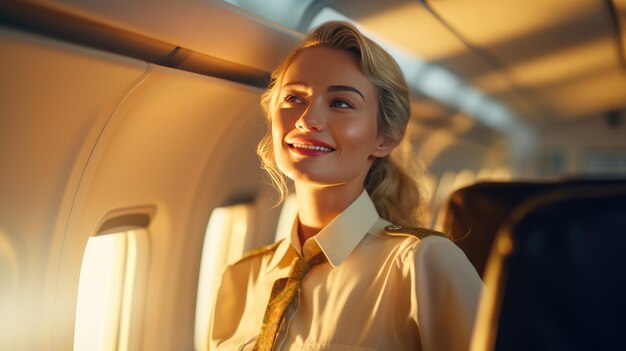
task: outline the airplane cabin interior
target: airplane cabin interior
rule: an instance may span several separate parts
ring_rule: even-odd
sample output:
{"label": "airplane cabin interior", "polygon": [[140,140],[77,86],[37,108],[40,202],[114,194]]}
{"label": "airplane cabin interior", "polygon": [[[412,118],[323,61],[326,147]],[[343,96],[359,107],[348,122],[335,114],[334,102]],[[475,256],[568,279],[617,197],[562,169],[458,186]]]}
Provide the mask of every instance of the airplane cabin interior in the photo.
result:
{"label": "airplane cabin interior", "polygon": [[[222,270],[246,252],[286,236],[288,214],[298,210],[293,197],[275,207],[277,196],[261,166],[255,148],[268,127],[259,101],[273,70],[309,30],[329,20],[349,21],[391,53],[403,71],[411,92],[411,119],[406,133],[428,202],[424,227],[446,232],[465,253],[493,294],[482,299],[471,350],[608,350],[620,348],[619,321],[624,312],[624,261],[622,250],[626,229],[626,0],[463,1],[455,0],[303,0],[180,0],[176,1],[4,0],[0,2],[0,284],[0,350],[207,350],[208,322]],[[597,309],[580,306],[583,299]]]}

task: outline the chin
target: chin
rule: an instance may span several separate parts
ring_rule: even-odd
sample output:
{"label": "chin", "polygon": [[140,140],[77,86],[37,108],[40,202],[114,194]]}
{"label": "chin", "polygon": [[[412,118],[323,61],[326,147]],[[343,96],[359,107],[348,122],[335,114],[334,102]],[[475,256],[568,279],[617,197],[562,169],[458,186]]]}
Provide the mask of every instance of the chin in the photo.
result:
{"label": "chin", "polygon": [[282,155],[276,159],[278,167],[284,175],[293,181],[309,184],[323,186],[331,186],[351,183],[362,178],[361,182],[364,183],[365,177],[369,168],[365,169],[346,169],[346,167],[339,167],[335,164],[328,162],[318,163],[311,159],[305,159],[298,162],[294,162],[290,159],[286,159]]}
{"label": "chin", "polygon": [[[306,184],[323,187],[334,186],[351,183],[355,181],[360,178],[358,175],[351,176],[332,174],[328,172],[311,171],[305,172],[299,170],[286,173],[284,172],[285,175],[296,183]],[[364,184],[364,179],[360,182]]]}

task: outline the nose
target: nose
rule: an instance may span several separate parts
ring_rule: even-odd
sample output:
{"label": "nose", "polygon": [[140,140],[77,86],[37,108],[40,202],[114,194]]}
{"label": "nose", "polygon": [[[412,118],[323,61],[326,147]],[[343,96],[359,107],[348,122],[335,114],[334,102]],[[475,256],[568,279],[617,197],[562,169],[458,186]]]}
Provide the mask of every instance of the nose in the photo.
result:
{"label": "nose", "polygon": [[305,109],[303,113],[300,117],[296,122],[296,127],[301,130],[308,131],[314,131],[319,132],[324,130],[324,117],[322,109],[316,106],[316,104],[311,104]]}

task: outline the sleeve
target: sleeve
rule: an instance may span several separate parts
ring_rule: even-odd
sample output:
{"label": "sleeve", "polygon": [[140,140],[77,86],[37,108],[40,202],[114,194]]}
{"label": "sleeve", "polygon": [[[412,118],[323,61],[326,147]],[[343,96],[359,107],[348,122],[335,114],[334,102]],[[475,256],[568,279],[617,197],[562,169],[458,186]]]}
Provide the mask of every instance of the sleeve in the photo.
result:
{"label": "sleeve", "polygon": [[479,297],[483,286],[482,282],[476,271],[462,251],[448,239],[437,236],[430,236],[423,239],[416,245],[414,255],[415,292],[417,296],[418,322],[423,351],[468,351]]}

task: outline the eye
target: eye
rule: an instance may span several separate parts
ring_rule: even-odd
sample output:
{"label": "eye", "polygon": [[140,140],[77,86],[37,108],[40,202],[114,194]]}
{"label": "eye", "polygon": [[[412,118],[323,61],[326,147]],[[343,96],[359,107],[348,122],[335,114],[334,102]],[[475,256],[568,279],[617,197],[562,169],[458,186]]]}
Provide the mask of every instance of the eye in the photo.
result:
{"label": "eye", "polygon": [[343,100],[338,99],[331,102],[330,107],[337,108],[344,108],[353,109],[353,106],[349,103]]}
{"label": "eye", "polygon": [[303,100],[298,97],[297,95],[293,94],[289,94],[284,97],[284,101],[286,102],[295,103],[303,103]]}

